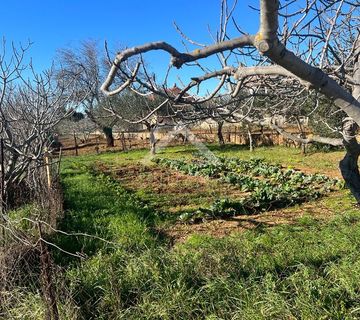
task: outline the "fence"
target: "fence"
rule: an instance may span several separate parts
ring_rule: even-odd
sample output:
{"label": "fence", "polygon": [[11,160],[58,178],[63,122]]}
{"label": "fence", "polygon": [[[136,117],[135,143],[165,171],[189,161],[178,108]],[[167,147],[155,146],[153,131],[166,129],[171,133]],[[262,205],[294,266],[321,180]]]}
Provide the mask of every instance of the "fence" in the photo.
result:
{"label": "fence", "polygon": [[[267,129],[261,130],[261,128],[250,132],[239,126],[227,126],[223,128],[222,132],[225,143],[231,144],[248,145],[250,142],[250,133],[254,145],[258,146],[265,145],[274,145],[297,146],[293,141],[290,141],[285,138],[275,130]],[[147,147],[149,143],[149,133],[145,131],[139,132],[123,133],[123,138],[121,133],[114,133],[116,140],[124,139],[128,149],[134,148]],[[189,130],[191,133],[192,138],[199,142],[208,143],[218,143],[217,127],[210,127],[208,128],[198,128]],[[172,134],[172,131],[167,131],[159,129],[155,132],[156,138],[160,141],[164,141],[168,140],[170,144],[176,144],[184,142],[184,136],[181,134]],[[286,131],[296,135],[300,134],[298,128],[288,126]],[[306,133],[310,133],[310,131],[306,129]]]}
{"label": "fence", "polygon": [[[44,319],[59,320],[59,316],[56,302],[55,273],[54,268],[48,248],[48,237],[56,228],[56,223],[63,213],[63,201],[59,178],[59,170],[61,155],[56,157],[46,154],[41,165],[35,165],[27,171],[26,177],[17,184],[11,187],[6,198],[4,200],[3,183],[1,183],[1,194],[6,206],[2,206],[2,217],[6,217],[0,224],[1,233],[0,240],[0,319],[12,319],[11,312],[14,305],[23,303],[23,295],[28,291],[41,289],[41,294],[45,307]],[[3,181],[4,171],[4,159],[3,155],[0,159],[0,175]],[[14,217],[10,209],[24,206],[24,212],[18,210]],[[0,142],[0,155],[1,153],[1,140]]]}
{"label": "fence", "polygon": [[[250,145],[250,133],[253,146],[271,145],[298,146],[298,144],[285,138],[275,130],[268,129],[256,128],[249,133],[246,128],[236,125],[224,126],[222,132],[225,143],[229,144]],[[93,134],[85,136],[79,135],[75,140],[73,136],[63,136],[59,139],[63,146],[63,151],[67,154],[76,155],[80,153],[94,153],[106,148],[106,142],[104,137],[100,134]],[[149,131],[139,131],[137,132],[114,132],[115,144],[115,150],[127,150],[144,148],[148,148],[149,144]],[[213,126],[206,128],[199,128],[187,129],[190,134],[187,141],[191,143],[191,140],[196,140],[196,142],[209,143],[218,143],[217,127]],[[184,131],[182,133],[160,128],[155,131],[156,138],[161,144],[172,145],[184,144],[185,140]],[[286,131],[296,135],[301,134],[296,126],[287,126]],[[306,131],[307,134],[311,133],[307,128]]]}

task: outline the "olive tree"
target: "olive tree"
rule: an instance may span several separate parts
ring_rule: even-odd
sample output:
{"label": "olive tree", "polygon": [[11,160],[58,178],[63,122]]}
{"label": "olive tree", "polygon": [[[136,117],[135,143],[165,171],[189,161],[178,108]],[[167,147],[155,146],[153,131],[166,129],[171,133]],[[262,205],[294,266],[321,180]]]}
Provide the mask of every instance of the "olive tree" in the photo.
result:
{"label": "olive tree", "polygon": [[145,128],[149,134],[149,146],[151,154],[155,154],[157,141],[155,133],[157,129],[167,123],[167,119],[173,120],[174,114],[173,110],[169,109],[168,100],[158,96],[152,95],[141,95],[129,90],[124,90],[121,94],[116,97],[113,97],[103,102],[102,107],[116,122],[118,127],[120,127],[124,130],[139,129]]}
{"label": "olive tree", "polygon": [[103,80],[108,69],[108,65],[104,49],[102,53],[97,42],[92,40],[82,41],[79,47],[58,49],[58,55],[57,60],[58,77],[76,82],[76,91],[80,96],[86,92],[86,97],[83,102],[82,107],[88,118],[98,128],[102,131],[105,136],[108,147],[114,147],[113,127],[116,121],[108,117],[104,114],[101,106],[105,97],[100,90],[100,85]]}

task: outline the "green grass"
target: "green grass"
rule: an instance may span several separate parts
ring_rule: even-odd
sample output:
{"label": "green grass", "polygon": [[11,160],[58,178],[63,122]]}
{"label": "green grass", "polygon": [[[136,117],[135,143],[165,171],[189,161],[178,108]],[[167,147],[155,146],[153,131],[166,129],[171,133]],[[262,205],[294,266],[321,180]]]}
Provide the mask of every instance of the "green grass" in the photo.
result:
{"label": "green grass", "polygon": [[[284,319],[360,319],[360,212],[352,206],[352,201],[347,192],[343,191],[321,201],[321,205],[334,212],[336,216],[326,221],[318,221],[312,218],[310,210],[296,224],[251,230],[220,239],[207,236],[193,235],[185,243],[172,246],[169,240],[156,233],[156,228],[164,219],[150,205],[109,178],[91,174],[85,166],[96,161],[103,161],[110,165],[124,164],[130,161],[140,161],[146,151],[123,154],[111,154],[65,159],[63,171],[63,179],[67,212],[61,228],[69,232],[85,232],[98,235],[112,242],[111,244],[84,237],[58,237],[56,243],[72,252],[78,251],[88,254],[88,259],[80,260],[57,254],[57,259],[66,269],[66,276],[70,291],[84,319]],[[255,155],[274,161],[288,161],[285,155],[304,162],[296,149],[288,154],[281,147],[273,150],[257,149]],[[179,157],[190,156],[194,149],[187,147],[176,147],[164,151],[160,156]],[[221,151],[214,149],[217,153],[230,156],[239,155],[240,149],[231,147]],[[240,157],[251,157],[250,153],[243,150]],[[328,165],[316,163],[316,170]],[[332,162],[330,168],[336,168]]]}
{"label": "green grass", "polygon": [[270,162],[279,163],[287,167],[293,168],[302,167],[312,168],[322,173],[325,173],[329,171],[338,170],[338,163],[344,156],[344,151],[322,152],[318,152],[314,151],[302,156],[300,149],[290,148],[280,146],[270,147],[263,147],[255,148],[253,152],[251,152],[242,146],[234,145],[229,145],[222,149],[217,146],[209,146],[210,150],[217,154],[232,157],[239,157],[246,160],[253,157],[262,158]]}
{"label": "green grass", "polygon": [[[152,175],[147,172],[140,172],[130,183],[122,182],[123,187],[136,192],[139,197],[151,203],[151,205],[161,211],[174,213],[172,217],[173,219],[185,212],[196,210],[201,207],[209,207],[216,199],[223,198],[225,194],[229,199],[235,201],[239,196],[239,192],[233,188],[226,188],[225,184],[220,184],[215,181],[209,180],[206,186],[195,183],[195,187],[193,186],[194,182],[190,180],[184,180],[180,183],[184,190],[190,189],[194,192],[178,192],[172,188],[168,188],[166,192],[154,192],[153,186],[150,182]],[[208,151],[218,156],[235,157],[239,157],[246,160],[253,158],[262,158],[272,163],[279,163],[288,168],[298,168],[307,172],[313,173],[317,172],[339,177],[338,162],[343,156],[343,152],[340,151],[323,153],[319,152],[313,152],[306,155],[302,155],[299,149],[282,147],[262,147],[256,148],[254,152],[250,152],[247,146],[231,145],[226,145],[223,149],[216,145],[207,145]],[[65,163],[74,159],[79,164],[94,164],[92,165],[104,164],[111,170],[115,170],[120,167],[137,165],[138,167],[151,166],[156,166],[152,160],[147,149],[127,152],[112,152],[95,155],[91,155],[65,159]],[[161,148],[155,157],[166,158],[193,158],[199,151],[196,146],[190,145]]]}
{"label": "green grass", "polygon": [[[132,194],[106,176],[92,174],[88,168],[75,162],[67,162],[62,173],[62,181],[64,188],[65,208],[66,214],[60,225],[61,229],[71,233],[83,233],[96,236],[105,240],[94,239],[90,237],[77,237],[59,236],[56,241],[65,250],[72,252],[78,252],[90,256],[101,250],[111,250],[120,247],[129,250],[136,250],[154,245],[157,237],[153,230],[156,221],[162,219],[161,215],[156,215],[152,208],[146,203],[140,200],[136,195]],[[111,246],[105,241],[117,243]]]}
{"label": "green grass", "polygon": [[[216,155],[235,157],[240,157],[246,160],[254,157],[263,158],[268,161],[282,164],[289,167],[306,167],[315,169],[322,173],[334,171],[338,171],[338,163],[344,156],[344,151],[333,151],[329,152],[309,151],[306,155],[302,155],[300,150],[295,148],[289,148],[280,146],[270,147],[261,147],[255,148],[253,152],[249,151],[247,146],[229,144],[222,147],[215,145],[203,146]],[[138,162],[151,164],[149,152],[146,148],[127,152],[112,152],[95,155],[87,155],[76,157],[76,162],[80,163],[84,163],[100,161],[108,164],[117,165]],[[168,147],[159,150],[158,154],[160,157],[177,158],[191,158],[193,153],[199,152],[199,149],[193,145],[185,145],[183,146]]]}

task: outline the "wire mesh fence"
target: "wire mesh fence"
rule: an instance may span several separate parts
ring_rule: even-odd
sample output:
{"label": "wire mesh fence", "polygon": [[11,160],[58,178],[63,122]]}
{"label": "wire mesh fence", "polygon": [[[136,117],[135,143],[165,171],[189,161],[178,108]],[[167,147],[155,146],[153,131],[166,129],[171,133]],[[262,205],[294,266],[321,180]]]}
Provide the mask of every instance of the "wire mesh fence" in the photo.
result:
{"label": "wire mesh fence", "polygon": [[[53,263],[47,245],[47,239],[56,228],[57,222],[63,213],[63,201],[59,178],[60,157],[53,158],[50,154],[46,154],[44,161],[29,168],[25,176],[9,187],[5,196],[2,188],[1,192],[2,208],[0,227],[1,231],[0,236],[0,319],[44,319],[55,320],[60,319],[57,304],[57,293],[56,284],[59,280],[54,276],[61,273],[56,271],[56,267]],[[36,314],[25,315],[29,309]],[[30,309],[29,304],[34,304]],[[2,177],[4,171],[0,171]]]}

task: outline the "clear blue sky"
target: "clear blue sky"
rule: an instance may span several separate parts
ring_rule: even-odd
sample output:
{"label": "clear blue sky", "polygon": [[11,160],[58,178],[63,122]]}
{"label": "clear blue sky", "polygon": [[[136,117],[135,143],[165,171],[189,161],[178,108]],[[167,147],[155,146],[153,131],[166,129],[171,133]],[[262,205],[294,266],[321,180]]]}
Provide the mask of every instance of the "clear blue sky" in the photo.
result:
{"label": "clear blue sky", "polygon": [[[167,0],[132,0],[128,1],[120,0],[97,1],[73,0],[25,0],[21,1],[9,0],[1,0],[2,15],[0,22],[0,33],[9,42],[25,42],[29,39],[34,43],[29,53],[37,70],[41,70],[50,66],[58,48],[77,46],[80,41],[88,39],[98,40],[102,43],[106,40],[111,44],[119,44],[123,46],[131,46],[157,40],[165,40],[181,49],[180,38],[173,26],[173,20],[182,28],[184,32],[194,39],[206,43],[211,43],[207,28],[209,24],[214,32],[218,28],[220,0],[179,0],[175,1]],[[247,7],[249,5],[258,6],[259,0],[252,0],[246,1],[240,0],[236,13],[237,22],[248,32],[256,32],[258,24],[258,14]],[[152,56],[147,59],[154,70],[167,65],[169,61],[168,57],[160,55]]]}

